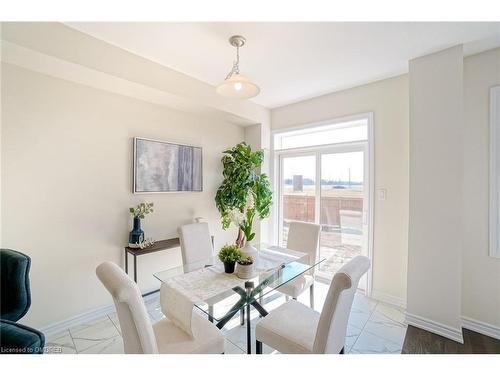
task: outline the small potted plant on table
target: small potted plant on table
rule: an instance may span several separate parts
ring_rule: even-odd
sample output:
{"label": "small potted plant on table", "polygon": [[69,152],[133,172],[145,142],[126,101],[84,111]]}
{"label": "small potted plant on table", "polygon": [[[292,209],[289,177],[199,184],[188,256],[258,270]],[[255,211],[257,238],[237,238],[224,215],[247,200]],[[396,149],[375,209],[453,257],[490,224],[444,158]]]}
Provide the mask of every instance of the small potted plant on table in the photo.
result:
{"label": "small potted plant on table", "polygon": [[233,273],[235,268],[235,263],[241,259],[241,254],[240,250],[238,246],[234,244],[226,244],[220,249],[218,256],[220,260],[224,263],[224,268],[226,273]]}
{"label": "small potted plant on table", "polygon": [[237,262],[237,276],[242,279],[248,279],[252,278],[254,270],[253,263],[254,263],[252,257],[248,256],[250,257],[245,258],[243,257],[239,260]]}

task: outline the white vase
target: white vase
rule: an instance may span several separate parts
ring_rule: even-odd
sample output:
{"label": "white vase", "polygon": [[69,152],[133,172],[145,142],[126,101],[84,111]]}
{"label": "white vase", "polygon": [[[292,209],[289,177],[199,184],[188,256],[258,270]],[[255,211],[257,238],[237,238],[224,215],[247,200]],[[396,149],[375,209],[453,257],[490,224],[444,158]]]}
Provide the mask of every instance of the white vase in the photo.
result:
{"label": "white vase", "polygon": [[252,259],[256,260],[258,255],[258,251],[251,243],[247,241],[244,247],[240,249],[241,253],[244,259],[245,258],[252,257]]}

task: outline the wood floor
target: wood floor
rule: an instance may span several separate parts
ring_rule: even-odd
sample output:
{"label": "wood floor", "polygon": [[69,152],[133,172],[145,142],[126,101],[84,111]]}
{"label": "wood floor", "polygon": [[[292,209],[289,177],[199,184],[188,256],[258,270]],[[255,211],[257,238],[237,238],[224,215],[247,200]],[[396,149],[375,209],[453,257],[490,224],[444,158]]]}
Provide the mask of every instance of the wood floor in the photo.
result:
{"label": "wood floor", "polygon": [[402,350],[402,354],[500,354],[500,341],[490,337],[465,329],[463,331],[464,345],[449,339],[412,326],[408,326]]}

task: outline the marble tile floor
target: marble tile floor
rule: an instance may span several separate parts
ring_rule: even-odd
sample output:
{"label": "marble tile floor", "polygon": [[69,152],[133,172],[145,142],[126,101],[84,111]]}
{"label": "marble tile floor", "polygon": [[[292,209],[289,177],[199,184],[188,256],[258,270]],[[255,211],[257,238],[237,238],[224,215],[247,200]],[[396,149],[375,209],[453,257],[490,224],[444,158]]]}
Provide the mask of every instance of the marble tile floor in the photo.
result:
{"label": "marble tile floor", "polygon": [[[345,352],[351,354],[377,353],[384,354],[396,354],[401,352],[407,327],[404,322],[404,311],[392,306],[366,297],[358,292],[355,297],[348,325]],[[58,334],[46,337],[46,352],[53,354],[118,354],[123,353],[123,343],[117,315],[113,313],[88,323],[70,328]],[[226,340],[226,354],[246,354],[246,327],[239,325],[239,318],[238,313],[223,329]],[[159,304],[159,296],[148,300],[146,307],[153,323],[163,317]],[[328,288],[326,284],[316,282],[315,293],[316,304],[315,309],[321,311]],[[265,306],[268,311],[272,310],[285,302],[285,297],[277,292],[265,299]],[[251,315],[252,321],[252,352],[255,352],[254,327],[259,318],[257,312],[253,310]],[[309,305],[309,296],[307,291],[299,297],[299,302]],[[262,352],[270,354],[280,354],[264,344]]]}

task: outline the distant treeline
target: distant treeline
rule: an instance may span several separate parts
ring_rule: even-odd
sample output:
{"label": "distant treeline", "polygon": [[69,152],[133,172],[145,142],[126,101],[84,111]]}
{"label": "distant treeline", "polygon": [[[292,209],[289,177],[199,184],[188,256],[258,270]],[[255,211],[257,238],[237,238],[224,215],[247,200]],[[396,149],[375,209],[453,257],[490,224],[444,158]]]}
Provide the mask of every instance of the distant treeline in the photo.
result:
{"label": "distant treeline", "polygon": [[[362,185],[362,182],[353,181],[349,182],[350,181],[336,180],[326,180],[322,179],[321,181],[321,185],[336,185],[343,186],[351,184],[349,185]],[[303,181],[303,185],[313,185],[315,184],[313,180],[309,178],[304,178]],[[293,185],[293,180],[291,179],[285,179],[285,185]]]}

